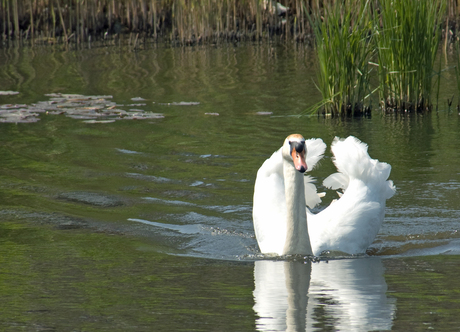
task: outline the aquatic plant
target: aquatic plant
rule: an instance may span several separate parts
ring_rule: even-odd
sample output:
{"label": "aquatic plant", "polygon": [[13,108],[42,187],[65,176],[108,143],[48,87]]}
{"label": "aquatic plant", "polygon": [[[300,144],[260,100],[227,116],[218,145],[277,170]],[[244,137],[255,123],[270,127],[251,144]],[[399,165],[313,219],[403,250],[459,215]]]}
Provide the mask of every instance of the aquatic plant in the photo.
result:
{"label": "aquatic plant", "polygon": [[[159,113],[146,112],[138,107],[146,106],[145,102],[125,105],[110,101],[114,97],[110,95],[102,96],[88,96],[76,94],[68,94],[52,93],[46,95],[51,100],[38,102],[30,105],[24,104],[8,104],[0,105],[0,123],[28,123],[40,121],[40,114],[45,114],[50,116],[57,115],[64,115],[71,118],[81,120],[86,123],[107,123],[122,119],[126,120],[161,119],[165,117]],[[200,104],[195,102],[189,102],[187,103],[169,103],[173,105],[187,106]],[[14,91],[0,91],[0,95],[13,95],[19,93]],[[131,101],[143,101],[143,98],[137,97]],[[127,106],[129,110],[124,110]]]}
{"label": "aquatic plant", "polygon": [[380,0],[375,11],[375,28],[374,32],[378,53],[379,93],[382,108],[387,110],[408,111],[423,111],[432,109],[431,93],[434,63],[439,44],[441,31],[440,25],[446,2],[441,0],[433,1],[422,1],[402,0],[398,1],[386,0]]}
{"label": "aquatic plant", "polygon": [[323,16],[319,13],[313,16],[312,24],[316,39],[316,50],[319,65],[318,86],[323,98],[322,102],[316,105],[313,109],[323,108],[325,113],[334,115],[338,114],[359,115],[369,111],[369,106],[365,106],[366,99],[370,93],[369,82],[371,69],[368,63],[374,52],[373,45],[371,41],[372,37],[369,33],[372,28],[372,21],[369,12],[369,1],[364,2],[351,0],[349,1],[338,1],[331,5],[325,5]]}

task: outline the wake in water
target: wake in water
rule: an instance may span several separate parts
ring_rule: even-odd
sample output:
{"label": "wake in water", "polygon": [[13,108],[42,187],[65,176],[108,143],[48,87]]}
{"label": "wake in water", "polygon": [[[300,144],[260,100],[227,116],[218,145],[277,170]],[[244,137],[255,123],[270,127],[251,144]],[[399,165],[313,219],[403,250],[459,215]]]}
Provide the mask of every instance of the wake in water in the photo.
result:
{"label": "wake in water", "polygon": [[[138,232],[143,233],[161,248],[162,252],[177,255],[217,259],[236,260],[254,260],[273,257],[260,254],[255,237],[251,217],[252,207],[248,205],[230,205],[226,206],[210,205],[203,205],[177,200],[168,200],[150,197],[143,198],[154,205],[167,206],[175,206],[180,210],[185,207],[189,212],[164,214],[160,218],[153,220],[138,218],[127,219],[136,225]],[[390,209],[388,218],[382,228],[382,232],[378,236],[367,252],[368,255],[388,256],[419,256],[443,254],[460,254],[460,234],[454,231],[446,230],[442,232],[431,232],[427,234],[416,233],[422,221],[413,215],[421,211],[399,210]],[[419,220],[411,227],[406,226],[411,224],[410,220]],[[331,254],[327,258],[340,258]]]}
{"label": "wake in water", "polygon": [[145,199],[155,204],[168,205],[187,207],[190,211],[185,213],[169,214],[162,216],[161,221],[157,221],[133,218],[127,220],[143,225],[137,227],[147,227],[154,234],[156,243],[170,248],[172,254],[206,258],[236,260],[257,254],[257,246],[252,228],[251,215],[251,206],[206,206],[175,200],[166,200],[157,198],[147,197]]}

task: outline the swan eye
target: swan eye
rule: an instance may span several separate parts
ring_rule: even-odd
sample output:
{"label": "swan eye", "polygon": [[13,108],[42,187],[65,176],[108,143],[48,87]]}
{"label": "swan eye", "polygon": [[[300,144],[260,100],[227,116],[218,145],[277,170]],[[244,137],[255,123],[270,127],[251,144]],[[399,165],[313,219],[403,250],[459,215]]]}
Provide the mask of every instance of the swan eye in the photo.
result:
{"label": "swan eye", "polygon": [[302,151],[306,151],[306,148],[305,141],[298,142],[294,141],[293,142],[289,141],[290,147],[290,154],[292,154],[293,147],[296,151],[296,152],[301,153]]}

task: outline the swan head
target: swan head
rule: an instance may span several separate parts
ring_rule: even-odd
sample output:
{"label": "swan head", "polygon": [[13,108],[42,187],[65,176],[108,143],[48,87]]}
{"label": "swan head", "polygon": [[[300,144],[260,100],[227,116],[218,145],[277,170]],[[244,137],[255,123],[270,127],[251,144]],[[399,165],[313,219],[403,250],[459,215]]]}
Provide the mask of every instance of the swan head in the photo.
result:
{"label": "swan head", "polygon": [[292,163],[297,171],[304,173],[308,168],[305,160],[307,151],[304,137],[299,134],[292,134],[287,137],[283,145],[283,156],[288,162]]}

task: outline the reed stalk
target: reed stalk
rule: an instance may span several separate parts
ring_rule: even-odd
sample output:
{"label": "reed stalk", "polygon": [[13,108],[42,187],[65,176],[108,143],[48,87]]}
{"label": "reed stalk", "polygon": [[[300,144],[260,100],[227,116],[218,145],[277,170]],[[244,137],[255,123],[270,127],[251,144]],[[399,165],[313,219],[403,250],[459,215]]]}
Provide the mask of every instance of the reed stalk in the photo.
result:
{"label": "reed stalk", "polygon": [[455,70],[457,86],[457,91],[459,95],[458,94],[457,110],[459,110],[460,112],[460,45],[458,41],[456,44],[456,63]]}
{"label": "reed stalk", "polygon": [[80,43],[81,39],[79,27],[80,25],[80,5],[78,0],[77,0],[76,5],[76,25],[75,23],[76,42],[77,44]]}
{"label": "reed stalk", "polygon": [[54,44],[56,41],[56,34],[55,36],[56,30],[56,17],[54,8],[54,4],[55,3],[51,2],[51,13],[53,25],[52,28],[52,40]]}
{"label": "reed stalk", "polygon": [[2,15],[3,31],[3,37],[4,39],[7,35],[7,28],[6,24],[7,20],[6,21],[6,16],[5,1],[7,0],[2,0],[1,4],[0,2]]}
{"label": "reed stalk", "polygon": [[62,12],[59,1],[57,0],[56,0],[58,12],[59,12],[59,17],[63,31],[65,40],[65,44],[68,45],[68,39],[67,32],[64,19],[63,18]]}
{"label": "reed stalk", "polygon": [[387,0],[380,0],[377,12],[381,13],[376,23],[380,17],[381,25],[375,25],[375,34],[378,51],[379,93],[382,107],[386,110],[409,111],[416,111],[432,110],[431,94],[434,62],[439,45],[441,31],[440,26],[441,20],[445,10],[445,1],[441,0],[429,1],[423,1],[401,0],[397,1]]}
{"label": "reed stalk", "polygon": [[10,14],[10,1],[8,0],[6,0],[7,10],[6,9],[7,15],[7,38],[10,38],[11,36],[11,31]]}
{"label": "reed stalk", "polygon": [[29,0],[30,14],[30,25],[31,35],[32,41],[34,38],[34,16],[33,5],[32,0]]}
{"label": "reed stalk", "polygon": [[13,0],[13,13],[14,29],[14,33],[16,38],[19,38],[20,31],[19,26],[19,17],[18,4],[18,0]]}

